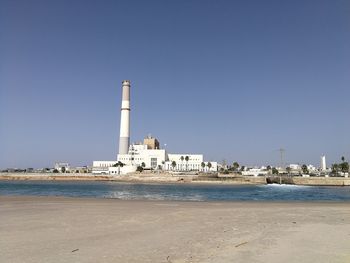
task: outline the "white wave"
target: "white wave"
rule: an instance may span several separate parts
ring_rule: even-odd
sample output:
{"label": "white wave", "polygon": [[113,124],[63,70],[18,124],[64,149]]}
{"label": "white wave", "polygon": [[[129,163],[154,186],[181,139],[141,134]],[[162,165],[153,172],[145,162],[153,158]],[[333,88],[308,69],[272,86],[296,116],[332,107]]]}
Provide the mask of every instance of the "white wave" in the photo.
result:
{"label": "white wave", "polygon": [[264,186],[264,187],[268,187],[275,188],[273,187],[284,188],[308,188],[312,186],[299,185],[287,184],[282,184],[272,183],[274,184],[269,184]]}
{"label": "white wave", "polygon": [[111,198],[125,200],[135,200],[139,199],[140,200],[144,199],[149,200],[156,200],[156,201],[161,200],[165,200],[184,201],[203,201],[206,199],[201,195],[195,195],[183,196],[177,195],[171,194],[173,195],[155,194],[148,193],[146,194],[142,194],[134,193],[127,191],[115,191],[117,192],[112,192],[103,196],[106,198]]}

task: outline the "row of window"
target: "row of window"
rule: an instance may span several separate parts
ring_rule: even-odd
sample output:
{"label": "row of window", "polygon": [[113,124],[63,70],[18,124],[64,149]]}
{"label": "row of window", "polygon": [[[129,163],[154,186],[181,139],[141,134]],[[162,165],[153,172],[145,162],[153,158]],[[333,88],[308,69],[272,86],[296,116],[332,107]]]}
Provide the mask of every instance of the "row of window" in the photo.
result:
{"label": "row of window", "polygon": [[[176,164],[176,169],[182,169],[180,170],[186,169],[187,166],[187,170],[188,169],[198,169],[202,166],[199,164],[189,164],[186,166],[187,165],[181,164]],[[170,164],[168,164],[167,167],[168,170],[172,168],[172,165]]]}
{"label": "row of window", "polygon": [[102,163],[102,165],[101,163],[99,167],[112,167],[114,163],[108,164]]}

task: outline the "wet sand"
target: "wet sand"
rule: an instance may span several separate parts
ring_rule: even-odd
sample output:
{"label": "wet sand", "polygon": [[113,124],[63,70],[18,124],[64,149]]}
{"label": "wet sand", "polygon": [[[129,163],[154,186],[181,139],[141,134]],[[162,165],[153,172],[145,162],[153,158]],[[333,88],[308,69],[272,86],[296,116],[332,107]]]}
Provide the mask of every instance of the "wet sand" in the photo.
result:
{"label": "wet sand", "polygon": [[263,202],[190,202],[156,201],[124,201],[112,199],[92,199],[53,197],[2,197],[0,199],[0,262],[175,262],[322,262],[350,262],[350,203],[321,203],[313,202],[307,203],[293,202],[285,203]]}

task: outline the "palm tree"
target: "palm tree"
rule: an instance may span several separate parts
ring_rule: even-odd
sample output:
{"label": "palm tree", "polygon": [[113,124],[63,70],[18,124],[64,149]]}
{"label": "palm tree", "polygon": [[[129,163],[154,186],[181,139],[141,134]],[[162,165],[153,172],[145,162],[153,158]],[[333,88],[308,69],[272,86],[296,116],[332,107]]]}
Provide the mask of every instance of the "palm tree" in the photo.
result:
{"label": "palm tree", "polygon": [[208,166],[208,171],[210,171],[210,169],[212,166],[213,165],[209,162],[208,161],[207,168]]}
{"label": "palm tree", "polygon": [[338,164],[338,168],[344,173],[348,172],[349,170],[349,163],[345,161],[345,157],[343,156],[341,157],[342,163],[340,164]]}
{"label": "palm tree", "polygon": [[238,171],[237,170],[240,166],[238,162],[234,162],[233,165],[233,166],[234,171]]}
{"label": "palm tree", "polygon": [[171,165],[173,169],[176,167],[176,162],[174,161],[172,161]]}
{"label": "palm tree", "polygon": [[186,165],[186,172],[188,170],[188,166],[189,156],[187,156],[185,157]]}
{"label": "palm tree", "polygon": [[206,165],[204,162],[201,162],[202,171],[204,171],[204,169]]}
{"label": "palm tree", "polygon": [[146,165],[143,161],[141,164],[142,168],[145,168],[146,166]]}
{"label": "palm tree", "polygon": [[183,166],[184,156],[182,156],[180,157],[181,163],[181,170],[183,170]]}

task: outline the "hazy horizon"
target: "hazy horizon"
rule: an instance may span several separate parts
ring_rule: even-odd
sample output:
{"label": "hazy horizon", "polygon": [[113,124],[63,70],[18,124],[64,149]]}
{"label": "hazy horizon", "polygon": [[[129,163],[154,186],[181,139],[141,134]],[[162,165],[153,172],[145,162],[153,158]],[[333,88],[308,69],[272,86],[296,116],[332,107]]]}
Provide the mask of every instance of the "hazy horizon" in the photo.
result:
{"label": "hazy horizon", "polygon": [[55,161],[66,161],[74,165],[91,165],[93,160],[112,160],[116,158],[118,146],[122,79],[131,79],[131,142],[141,141],[148,134],[155,135],[170,153],[203,153],[206,160],[230,163],[237,161],[243,165],[278,165],[280,161],[278,149],[285,148],[285,163],[319,164],[321,155],[326,155],[327,165],[339,161],[342,155],[350,160],[350,124],[348,120],[350,91],[350,1],[344,1],[193,1],[62,1],[50,2],[42,0],[31,1],[1,0],[0,8],[0,168],[52,167]]}

